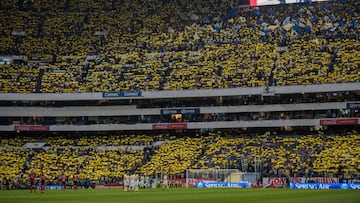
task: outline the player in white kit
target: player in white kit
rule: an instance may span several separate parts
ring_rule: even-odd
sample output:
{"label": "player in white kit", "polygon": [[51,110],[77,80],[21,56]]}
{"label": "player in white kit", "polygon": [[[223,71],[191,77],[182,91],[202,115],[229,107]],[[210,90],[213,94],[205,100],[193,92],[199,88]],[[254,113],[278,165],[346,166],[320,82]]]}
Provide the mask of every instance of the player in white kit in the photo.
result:
{"label": "player in white kit", "polygon": [[168,178],[166,174],[163,176],[162,184],[162,188],[163,190],[167,188],[168,188]]}
{"label": "player in white kit", "polygon": [[126,174],[124,176],[124,190],[125,192],[129,191],[130,181],[129,182],[130,177]]}
{"label": "player in white kit", "polygon": [[134,175],[134,191],[137,192],[139,191],[139,177],[136,173],[136,175]]}

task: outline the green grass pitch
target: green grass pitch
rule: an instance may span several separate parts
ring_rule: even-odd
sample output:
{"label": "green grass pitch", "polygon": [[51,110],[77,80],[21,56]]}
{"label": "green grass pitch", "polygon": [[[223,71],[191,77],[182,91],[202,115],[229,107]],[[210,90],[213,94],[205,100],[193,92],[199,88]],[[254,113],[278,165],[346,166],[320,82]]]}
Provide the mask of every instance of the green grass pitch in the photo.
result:
{"label": "green grass pitch", "polygon": [[249,203],[257,202],[266,203],[360,203],[360,190],[303,190],[281,189],[221,189],[213,188],[211,189],[168,189],[164,190],[158,189],[147,189],[136,192],[125,192],[120,189],[91,189],[72,191],[74,190],[51,191],[47,191],[42,195],[38,190],[37,193],[30,193],[29,190],[0,190],[0,202],[3,203],[65,203],[135,203],[186,203]]}

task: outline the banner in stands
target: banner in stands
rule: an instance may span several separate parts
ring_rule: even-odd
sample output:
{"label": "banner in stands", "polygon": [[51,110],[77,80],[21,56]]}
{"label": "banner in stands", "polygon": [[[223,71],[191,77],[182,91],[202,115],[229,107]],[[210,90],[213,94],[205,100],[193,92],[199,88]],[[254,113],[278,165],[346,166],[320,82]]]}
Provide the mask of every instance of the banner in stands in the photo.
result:
{"label": "banner in stands", "polygon": [[187,129],[187,123],[156,123],[158,124],[153,124],[152,127],[153,130],[170,129]]}
{"label": "banner in stands", "polygon": [[272,5],[285,4],[302,3],[319,2],[326,1],[330,1],[328,0],[250,0],[250,6],[259,6]]}
{"label": "banner in stands", "polygon": [[347,103],[347,108],[350,109],[360,109],[360,103]]}
{"label": "banner in stands", "polygon": [[247,182],[199,182],[195,184],[195,188],[245,188],[249,187],[249,183]]}
{"label": "banner in stands", "polygon": [[96,36],[102,36],[108,34],[108,31],[95,31],[94,34]]}
{"label": "banner in stands", "polygon": [[14,127],[14,131],[49,131],[49,126],[41,126],[25,125],[19,125],[21,126],[15,125]]}
{"label": "banner in stands", "polygon": [[162,115],[177,114],[200,114],[200,109],[198,108],[179,108],[175,109],[161,109],[160,112]]}
{"label": "banner in stands", "polygon": [[26,32],[22,30],[13,30],[11,33],[11,35],[16,36],[25,36],[26,34]]}
{"label": "banner in stands", "polygon": [[99,184],[94,186],[96,187],[94,188],[99,189],[111,189],[120,188],[124,188],[124,185],[122,184]]}
{"label": "banner in stands", "polygon": [[[277,186],[280,187],[286,186],[286,179],[284,176],[283,178],[277,177],[263,177],[263,185],[269,185],[273,183]],[[319,183],[334,184],[339,182],[338,178],[333,178],[315,177],[311,177],[313,178],[309,178],[308,181],[311,181],[315,183]],[[304,183],[306,182],[306,178],[304,177],[291,177],[290,180],[291,183]]]}
{"label": "banner in stands", "polygon": [[320,125],[358,125],[358,119],[356,118],[351,118],[347,119],[343,118],[345,119],[321,119],[320,121]]}
{"label": "banner in stands", "polygon": [[329,184],[323,183],[325,184],[319,183],[291,183],[290,186],[290,188],[297,189],[360,189],[360,184],[353,184],[341,183]]}
{"label": "banner in stands", "polygon": [[17,60],[18,61],[23,61],[28,60],[28,56],[24,55],[13,55],[12,58],[13,61]]}
{"label": "banner in stands", "polygon": [[102,93],[102,97],[106,98],[117,97],[140,97],[142,96],[142,92],[140,91],[122,91],[118,92],[104,92]]}
{"label": "banner in stands", "polygon": [[10,64],[13,60],[10,58],[0,58],[0,64]]}

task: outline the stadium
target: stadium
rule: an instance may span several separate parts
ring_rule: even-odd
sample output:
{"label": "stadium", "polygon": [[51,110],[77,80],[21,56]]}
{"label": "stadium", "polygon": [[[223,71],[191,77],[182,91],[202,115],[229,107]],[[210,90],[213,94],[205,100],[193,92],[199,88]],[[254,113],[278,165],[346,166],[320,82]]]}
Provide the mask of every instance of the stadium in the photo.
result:
{"label": "stadium", "polygon": [[179,0],[0,0],[0,202],[209,202],[360,202],[360,3],[355,0],[201,0],[195,1]]}

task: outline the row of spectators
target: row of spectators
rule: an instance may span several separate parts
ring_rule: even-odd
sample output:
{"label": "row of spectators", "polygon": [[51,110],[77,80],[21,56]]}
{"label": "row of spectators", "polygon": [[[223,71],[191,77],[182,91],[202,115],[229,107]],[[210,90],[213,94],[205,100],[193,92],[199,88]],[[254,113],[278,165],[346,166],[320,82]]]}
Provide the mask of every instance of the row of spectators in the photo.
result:
{"label": "row of spectators", "polygon": [[[196,134],[191,131],[181,135],[158,133],[154,135],[142,135],[138,134],[128,135],[78,137],[50,136],[40,137],[47,144],[40,148],[33,148],[25,147],[24,143],[35,142],[39,137],[2,136],[0,151],[0,179],[6,178],[12,180],[20,179],[25,183],[28,178],[26,174],[32,169],[45,171],[48,180],[55,181],[62,175],[71,176],[76,172],[82,180],[103,181],[121,180],[125,173],[136,173],[148,176],[156,174],[168,174],[175,176],[184,177],[185,170],[189,168],[236,168],[242,171],[253,172],[258,171],[264,176],[294,176],[307,177],[318,176],[350,178],[354,175],[359,175],[360,167],[359,157],[360,153],[358,148],[360,140],[359,132],[354,132],[329,134],[321,133],[308,133],[304,135],[268,133],[261,135],[252,135],[234,131],[219,131],[217,132]],[[155,141],[166,140],[160,145],[154,145]]]}
{"label": "row of spectators", "polygon": [[[235,2],[209,1],[190,2],[186,0],[156,1],[99,1],[89,4],[84,1],[75,1],[69,0],[56,5],[53,1],[30,2],[21,0],[18,5],[3,3],[0,33],[2,33],[0,52],[4,55],[23,55],[37,63],[26,62],[20,66],[13,64],[3,65],[9,74],[0,74],[0,92],[95,92],[133,90],[168,90],[246,87],[280,85],[300,85],[359,81],[359,15],[360,5],[354,0],[350,0],[346,3],[330,2],[276,6],[240,8]],[[32,70],[22,75],[24,69]]]}

